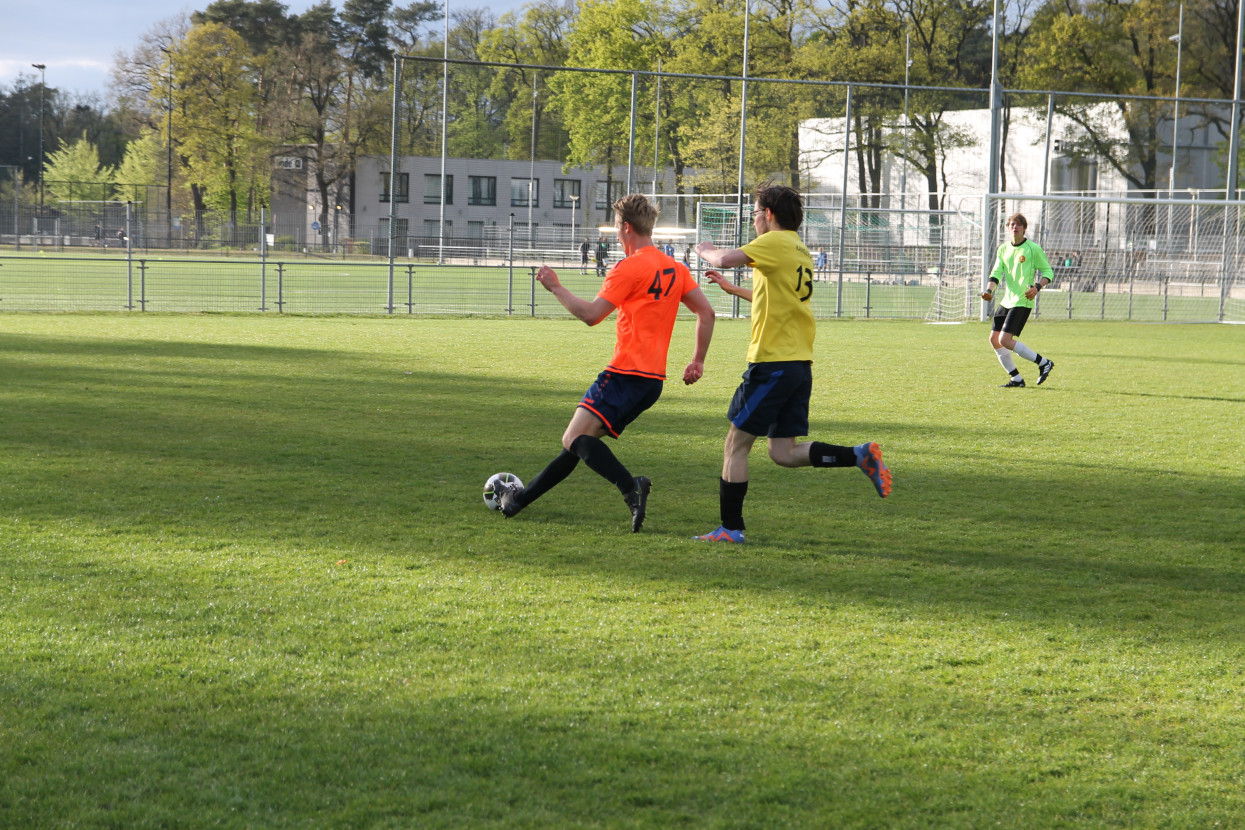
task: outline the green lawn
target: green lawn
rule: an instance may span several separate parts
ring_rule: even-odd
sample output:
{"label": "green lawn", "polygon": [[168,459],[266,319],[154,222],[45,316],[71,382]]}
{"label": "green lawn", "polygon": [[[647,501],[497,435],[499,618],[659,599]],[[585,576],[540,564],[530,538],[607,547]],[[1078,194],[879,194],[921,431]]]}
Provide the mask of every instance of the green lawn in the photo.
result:
{"label": "green lawn", "polygon": [[[575,402],[612,353],[612,321],[595,330],[568,320],[126,314],[0,314],[0,827],[226,827],[1233,827],[1245,816],[1245,428],[1245,327],[1033,322],[1022,339],[1057,362],[1047,385],[1008,391],[982,325],[934,326],[895,321],[827,322],[819,326],[812,437],[834,443],[881,442],[896,485],[884,501],[857,470],[781,470],[755,451],[745,547],[690,542],[716,525],[723,413],[743,367],[747,322],[721,320],[702,383],[678,384],[614,446],[631,471],[654,479],[648,522],[633,535],[621,497],[585,467],[512,521],[485,509],[479,491],[488,474],[507,469],[528,480],[552,457]],[[680,322],[670,358],[676,377],[690,354],[692,325]]]}

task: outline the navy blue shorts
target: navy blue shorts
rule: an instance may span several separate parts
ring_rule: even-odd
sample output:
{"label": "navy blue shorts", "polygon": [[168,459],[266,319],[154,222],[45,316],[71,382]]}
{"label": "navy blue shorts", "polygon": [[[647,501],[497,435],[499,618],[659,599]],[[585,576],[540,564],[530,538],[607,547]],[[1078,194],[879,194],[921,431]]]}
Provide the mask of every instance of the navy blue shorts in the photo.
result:
{"label": "navy blue shorts", "polygon": [[619,373],[603,370],[585,394],[579,405],[593,413],[600,419],[611,436],[617,438],[627,426],[656,402],[662,393],[664,381],[657,379]]}
{"label": "navy blue shorts", "polygon": [[995,312],[992,322],[992,330],[996,332],[1006,332],[1016,337],[1020,335],[1031,313],[1031,308],[1018,306],[1010,309],[999,307]]}
{"label": "navy blue shorts", "polygon": [[774,438],[800,437],[808,434],[808,416],[812,382],[811,363],[807,361],[751,363],[742,375],[743,382],[736,391],[728,411],[728,418],[735,427],[752,435]]}

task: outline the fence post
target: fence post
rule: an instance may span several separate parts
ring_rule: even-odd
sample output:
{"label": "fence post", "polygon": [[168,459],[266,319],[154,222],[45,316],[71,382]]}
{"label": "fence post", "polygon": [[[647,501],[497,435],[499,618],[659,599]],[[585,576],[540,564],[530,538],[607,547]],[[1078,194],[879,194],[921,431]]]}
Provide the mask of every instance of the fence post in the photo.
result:
{"label": "fence post", "polygon": [[846,231],[846,206],[850,157],[851,119],[853,86],[849,83],[847,87],[845,113],[844,161],[841,200],[838,269],[838,279],[836,303],[836,317],[842,316]]}
{"label": "fence post", "polygon": [[277,283],[278,297],[276,303],[279,313],[283,312],[284,299],[283,298],[283,276],[284,266],[282,262],[278,262],[277,265],[278,285]]}
{"label": "fence post", "polygon": [[260,238],[261,280],[261,302],[260,311],[267,311],[266,298],[266,215],[265,208],[261,205],[260,212],[259,234]]}
{"label": "fence post", "polygon": [[1127,318],[1130,322],[1131,321],[1133,313],[1134,291],[1135,279],[1135,270],[1130,268],[1129,271],[1129,296]]}
{"label": "fence post", "polygon": [[128,200],[125,204],[124,230],[126,249],[128,296],[128,303],[127,308],[132,310],[134,308],[133,299],[133,276],[132,269],[133,263],[130,242],[130,218],[131,204]]}
{"label": "fence post", "polygon": [[145,305],[146,301],[145,296],[145,277],[146,267],[145,260],[139,259],[140,283],[140,310],[145,312]]}
{"label": "fence post", "polygon": [[507,315],[511,315],[514,309],[513,304],[514,274],[514,214],[512,211],[509,218],[508,239],[508,284],[506,310]]}
{"label": "fence post", "polygon": [[406,304],[408,308],[408,315],[413,314],[413,274],[414,264],[408,263],[407,267],[408,285],[408,300]]}
{"label": "fence post", "polygon": [[535,291],[537,267],[531,265],[530,270],[531,285],[530,283],[530,306],[531,312],[530,316],[534,318],[535,316],[536,302],[536,291]]}

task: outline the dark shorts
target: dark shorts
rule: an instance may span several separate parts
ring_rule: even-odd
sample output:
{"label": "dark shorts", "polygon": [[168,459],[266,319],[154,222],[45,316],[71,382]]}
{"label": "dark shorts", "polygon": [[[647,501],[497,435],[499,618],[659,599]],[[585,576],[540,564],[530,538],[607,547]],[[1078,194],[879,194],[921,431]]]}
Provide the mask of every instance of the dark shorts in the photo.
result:
{"label": "dark shorts", "polygon": [[735,427],[752,435],[765,435],[771,438],[801,437],[808,434],[808,416],[812,382],[811,363],[807,361],[752,363],[742,375],[743,382],[736,391],[728,411],[728,418]]}
{"label": "dark shorts", "polygon": [[1019,337],[1033,309],[1026,307],[1017,307],[1009,309],[1000,307],[995,312],[992,323],[992,330],[996,332],[1006,332],[1014,336]]}
{"label": "dark shorts", "polygon": [[617,373],[606,370],[600,373],[581,401],[578,406],[588,410],[600,419],[611,436],[617,438],[627,426],[656,402],[662,393],[664,382],[657,379]]}

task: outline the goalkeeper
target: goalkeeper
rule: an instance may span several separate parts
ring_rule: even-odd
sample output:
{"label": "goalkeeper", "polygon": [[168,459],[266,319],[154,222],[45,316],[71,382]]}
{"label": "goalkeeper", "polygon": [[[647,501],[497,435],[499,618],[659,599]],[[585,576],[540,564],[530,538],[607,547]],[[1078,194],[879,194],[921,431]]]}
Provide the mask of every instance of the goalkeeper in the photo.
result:
{"label": "goalkeeper", "polygon": [[1053,367],[1053,361],[1037,353],[1018,339],[1034,307],[1037,294],[1050,282],[1051,269],[1046,256],[1038,244],[1026,238],[1027,220],[1022,214],[1017,213],[1008,218],[1007,227],[1012,236],[1011,241],[999,246],[994,266],[985,291],[979,296],[986,301],[994,300],[995,289],[1002,287],[1003,292],[993,318],[990,343],[1009,378],[1002,388],[1021,388],[1027,385],[1013,359],[1014,354],[1037,364],[1039,374],[1037,384],[1045,383]]}

